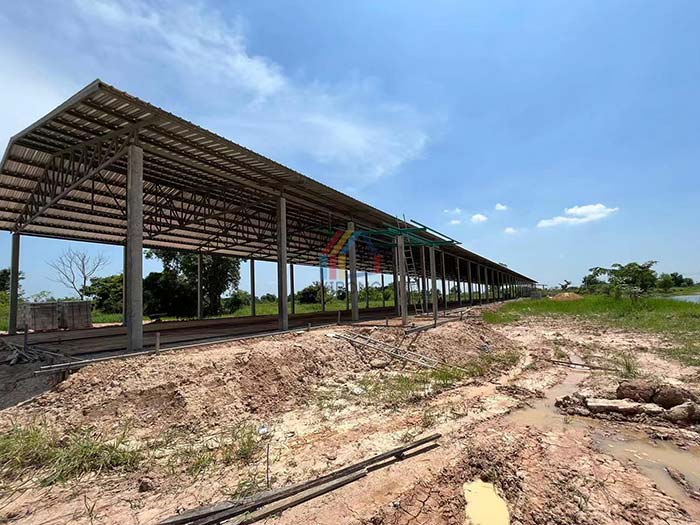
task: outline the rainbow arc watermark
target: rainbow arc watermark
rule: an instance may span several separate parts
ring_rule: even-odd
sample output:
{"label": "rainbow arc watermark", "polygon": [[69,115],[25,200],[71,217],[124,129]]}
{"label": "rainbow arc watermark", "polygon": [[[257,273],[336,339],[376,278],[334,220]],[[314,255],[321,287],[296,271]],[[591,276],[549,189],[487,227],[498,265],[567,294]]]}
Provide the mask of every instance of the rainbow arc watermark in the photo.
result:
{"label": "rainbow arc watermark", "polygon": [[345,229],[347,230],[336,230],[325,245],[319,257],[319,265],[323,273],[324,281],[330,284],[336,281],[338,287],[343,288],[346,277],[345,273],[348,269],[349,250],[352,245],[361,242],[372,258],[372,271],[376,274],[381,273],[382,263],[382,256],[372,241],[370,236],[361,231]]}

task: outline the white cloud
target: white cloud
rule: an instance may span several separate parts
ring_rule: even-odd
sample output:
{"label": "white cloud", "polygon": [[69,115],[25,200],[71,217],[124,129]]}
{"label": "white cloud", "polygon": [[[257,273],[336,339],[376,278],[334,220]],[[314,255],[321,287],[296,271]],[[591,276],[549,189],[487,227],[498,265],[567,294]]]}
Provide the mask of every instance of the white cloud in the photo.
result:
{"label": "white cloud", "polygon": [[[271,58],[255,54],[250,48],[245,33],[246,20],[227,16],[198,2],[188,4],[166,1],[153,4],[144,0],[127,0],[118,3],[107,0],[74,0],[83,28],[75,33],[75,48],[91,49],[94,56],[116,70],[145,71],[144,79],[156,78],[165,71],[162,82],[170,82],[182,106],[196,109],[199,113],[183,115],[233,140],[331,184],[344,185],[346,190],[370,183],[395,172],[408,162],[421,157],[429,141],[428,127],[438,119],[387,99],[375,81],[357,76],[330,85],[300,72],[289,72]],[[80,45],[86,37],[90,46]],[[181,93],[191,100],[181,100]]]}
{"label": "white cloud", "polygon": [[451,225],[459,225],[463,222],[459,219],[453,219],[448,223]]}
{"label": "white cloud", "polygon": [[497,211],[504,211],[508,210],[508,206],[501,203],[497,203],[494,208]]}
{"label": "white cloud", "polygon": [[555,226],[563,224],[580,224],[600,220],[609,216],[620,209],[616,207],[612,208],[599,203],[572,207],[564,209],[565,215],[556,216],[550,219],[543,219],[538,222],[537,227],[542,228]]}
{"label": "white cloud", "polygon": [[461,215],[463,210],[458,207],[454,207],[456,208],[449,209],[445,209],[444,208],[443,213],[451,215]]}
{"label": "white cloud", "polygon": [[513,235],[518,233],[518,229],[517,229],[513,227],[507,227],[504,229],[504,233],[509,235]]}
{"label": "white cloud", "polygon": [[488,220],[487,216],[486,216],[482,214],[479,213],[472,215],[471,219],[470,219],[472,223],[482,223]]}

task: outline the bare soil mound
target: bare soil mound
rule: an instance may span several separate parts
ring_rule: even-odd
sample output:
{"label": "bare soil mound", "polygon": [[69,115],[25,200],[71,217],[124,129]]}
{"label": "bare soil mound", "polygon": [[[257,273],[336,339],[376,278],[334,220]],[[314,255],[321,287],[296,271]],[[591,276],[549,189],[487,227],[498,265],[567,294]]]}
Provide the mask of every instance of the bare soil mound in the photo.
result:
{"label": "bare soil mound", "polygon": [[572,292],[563,292],[555,295],[551,297],[551,300],[558,301],[573,301],[580,300],[584,297],[579,294]]}
{"label": "bare soil mound", "polygon": [[[193,349],[101,363],[80,370],[48,392],[20,407],[13,407],[0,412],[0,429],[41,419],[60,430],[87,425],[108,436],[128,428],[130,436],[142,439],[155,437],[173,428],[201,431],[238,423],[242,420],[279,414],[306,401],[317,384],[330,380],[341,383],[351,375],[370,371],[372,358],[387,357],[356,349],[347,343],[327,336],[330,329],[213,345],[203,349]],[[494,352],[513,350],[513,343],[477,321],[450,323],[409,338],[399,328],[361,329],[375,338],[406,346],[413,337],[411,349],[455,365],[464,365],[487,345]],[[401,361],[392,361],[390,367],[395,370],[409,369],[413,366]],[[349,330],[339,327],[336,331]]]}

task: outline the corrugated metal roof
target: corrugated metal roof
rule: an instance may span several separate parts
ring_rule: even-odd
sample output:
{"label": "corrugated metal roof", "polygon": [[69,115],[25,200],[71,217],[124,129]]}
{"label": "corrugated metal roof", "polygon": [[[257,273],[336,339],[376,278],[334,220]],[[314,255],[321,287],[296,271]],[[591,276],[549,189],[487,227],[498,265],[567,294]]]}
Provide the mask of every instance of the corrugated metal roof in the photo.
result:
{"label": "corrugated metal roof", "polygon": [[[64,179],[62,186],[46,178],[49,165],[57,173],[83,158],[65,151],[102,137],[115,135],[130,127],[139,126],[138,139],[144,150],[144,246],[209,252],[265,260],[276,260],[276,197],[283,193],[287,200],[289,261],[317,265],[320,252],[328,242],[328,230],[344,229],[351,220],[359,230],[380,229],[388,225],[410,226],[386,213],[303,175],[285,166],[102,82],[97,79],[46,116],[12,138],[3,158],[0,175],[0,229],[27,234],[123,245],[126,233],[126,156],[120,156],[96,175],[70,187]],[[383,271],[391,272],[392,250],[381,246],[363,246],[359,243],[358,264],[360,269],[372,270],[377,251],[381,254]],[[531,279],[463,248],[454,245],[441,247],[445,253],[509,273],[527,281]],[[44,209],[29,204],[35,193],[61,196]],[[456,266],[448,261],[445,268],[449,278],[455,279]],[[419,232],[420,237],[437,241],[440,237],[429,232]]]}

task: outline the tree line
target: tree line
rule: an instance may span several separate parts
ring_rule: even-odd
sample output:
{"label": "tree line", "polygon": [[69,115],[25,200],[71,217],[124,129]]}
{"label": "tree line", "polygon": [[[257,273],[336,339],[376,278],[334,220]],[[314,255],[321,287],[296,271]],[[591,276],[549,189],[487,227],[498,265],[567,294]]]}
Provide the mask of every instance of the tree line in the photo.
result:
{"label": "tree line", "polygon": [[[647,293],[656,290],[668,292],[673,288],[687,288],[697,285],[692,278],[684,276],[678,272],[657,274],[653,268],[658,262],[652,260],[643,263],[633,262],[625,264],[617,263],[608,268],[596,267],[589,269],[589,273],[583,277],[579,291],[594,293],[606,293],[617,295],[624,293],[634,294]],[[568,284],[560,286],[564,289],[568,288]]]}

